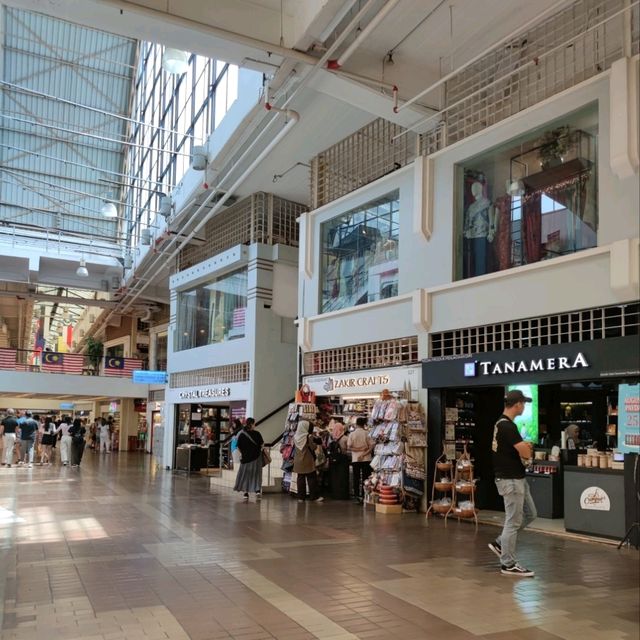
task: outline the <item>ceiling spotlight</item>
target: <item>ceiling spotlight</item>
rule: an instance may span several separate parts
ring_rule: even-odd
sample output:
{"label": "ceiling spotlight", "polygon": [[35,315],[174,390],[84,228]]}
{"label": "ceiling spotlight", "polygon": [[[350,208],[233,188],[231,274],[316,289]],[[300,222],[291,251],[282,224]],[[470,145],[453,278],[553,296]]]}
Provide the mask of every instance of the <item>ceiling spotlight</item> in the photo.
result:
{"label": "ceiling spotlight", "polygon": [[171,74],[181,75],[187,71],[189,64],[189,57],[187,52],[178,49],[170,48],[165,48],[165,49],[162,59],[162,66],[164,70]]}
{"label": "ceiling spotlight", "polygon": [[82,277],[88,277],[89,275],[88,269],[87,269],[85,260],[81,259],[79,263],[79,265],[76,271],[76,275]]}
{"label": "ceiling spotlight", "polygon": [[100,209],[100,213],[105,217],[110,218],[118,218],[118,211],[116,207],[112,202],[105,200],[103,204]]}

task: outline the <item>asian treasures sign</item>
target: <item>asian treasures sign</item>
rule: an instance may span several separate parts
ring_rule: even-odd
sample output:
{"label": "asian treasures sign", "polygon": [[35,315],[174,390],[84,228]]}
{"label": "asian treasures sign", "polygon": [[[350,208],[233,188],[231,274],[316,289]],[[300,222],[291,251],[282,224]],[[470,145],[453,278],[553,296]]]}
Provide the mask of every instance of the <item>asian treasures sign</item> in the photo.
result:
{"label": "asian treasures sign", "polygon": [[469,356],[454,356],[423,360],[422,377],[423,387],[428,388],[504,385],[515,383],[550,383],[568,381],[592,380],[640,375],[640,365],[637,355],[640,344],[637,336],[589,341],[482,353]]}
{"label": "asian treasures sign", "polygon": [[307,376],[303,380],[317,396],[350,395],[379,393],[386,388],[391,392],[414,391],[420,388],[421,367],[398,367],[389,369],[367,370],[356,372],[317,376]]}

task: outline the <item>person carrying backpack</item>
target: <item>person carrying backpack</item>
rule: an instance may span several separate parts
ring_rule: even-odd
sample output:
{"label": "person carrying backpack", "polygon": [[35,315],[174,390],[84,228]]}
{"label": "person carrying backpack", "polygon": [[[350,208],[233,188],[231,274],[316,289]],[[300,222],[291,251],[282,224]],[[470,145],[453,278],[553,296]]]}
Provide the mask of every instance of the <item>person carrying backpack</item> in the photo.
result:
{"label": "person carrying backpack", "polygon": [[328,449],[329,471],[329,481],[332,498],[339,500],[349,500],[349,457],[347,447],[347,443],[348,439],[345,432],[345,426],[341,421],[335,420],[332,428],[331,439]]}

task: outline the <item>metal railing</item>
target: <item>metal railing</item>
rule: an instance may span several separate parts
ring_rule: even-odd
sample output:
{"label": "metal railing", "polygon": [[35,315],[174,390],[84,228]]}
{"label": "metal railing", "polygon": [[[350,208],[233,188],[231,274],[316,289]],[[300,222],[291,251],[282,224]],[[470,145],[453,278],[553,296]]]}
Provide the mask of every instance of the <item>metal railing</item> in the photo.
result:
{"label": "metal railing", "polygon": [[145,369],[146,365],[145,361],[135,358],[106,356],[102,357],[89,356],[85,354],[16,349],[1,347],[0,352],[0,371],[9,371],[77,375],[131,378],[134,370]]}

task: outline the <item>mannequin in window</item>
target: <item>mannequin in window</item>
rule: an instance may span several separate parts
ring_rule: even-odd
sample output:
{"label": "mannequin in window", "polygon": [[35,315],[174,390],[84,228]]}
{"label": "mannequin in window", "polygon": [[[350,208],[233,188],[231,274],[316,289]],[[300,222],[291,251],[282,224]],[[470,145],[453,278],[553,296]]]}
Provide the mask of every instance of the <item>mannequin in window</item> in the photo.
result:
{"label": "mannequin in window", "polygon": [[465,277],[471,277],[485,274],[488,270],[489,246],[495,237],[496,229],[496,219],[495,210],[490,200],[484,195],[483,184],[476,181],[471,186],[471,193],[474,199],[465,212],[464,217],[464,227],[463,236],[465,240]]}

